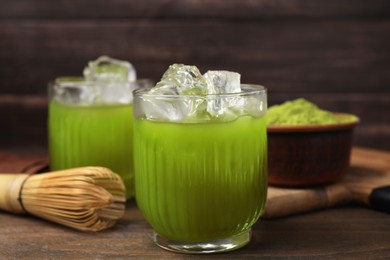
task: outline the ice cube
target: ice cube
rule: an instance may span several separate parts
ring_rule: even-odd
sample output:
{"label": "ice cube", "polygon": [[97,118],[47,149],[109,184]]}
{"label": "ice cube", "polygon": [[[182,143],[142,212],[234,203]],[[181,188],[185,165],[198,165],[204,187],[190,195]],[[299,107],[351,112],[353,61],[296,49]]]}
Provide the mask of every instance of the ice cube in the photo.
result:
{"label": "ice cube", "polygon": [[[148,119],[163,119],[173,121],[207,120],[211,117],[217,117],[229,120],[238,116],[239,108],[242,108],[243,100],[240,96],[232,96],[231,94],[241,92],[240,79],[240,74],[235,72],[225,71],[209,71],[202,75],[197,67],[181,64],[172,64],[163,75],[161,81],[153,88],[149,92],[150,96],[144,97],[146,102],[144,110]],[[155,95],[166,96],[162,98],[155,98]]]}
{"label": "ice cube", "polygon": [[238,96],[233,96],[228,93],[240,93],[241,91],[240,79],[241,75],[239,73],[228,71],[209,71],[204,74],[204,76],[208,84],[208,94],[223,94],[221,95],[213,95],[209,96],[207,104],[207,110],[209,114],[213,117],[219,117],[230,118],[236,114],[237,107],[241,107],[243,103],[242,97]]}
{"label": "ice cube", "polygon": [[243,109],[242,113],[251,115],[255,117],[263,116],[265,113],[266,108],[267,104],[267,101],[265,97],[260,98],[255,96],[246,96],[245,98],[245,102],[242,107],[243,107]]}
{"label": "ice cube", "polygon": [[146,97],[147,101],[145,105],[145,110],[146,114],[149,119],[168,119],[171,121],[181,121],[195,116],[198,112],[199,108],[205,101],[204,97],[207,92],[207,83],[197,67],[181,64],[174,64],[169,67],[155,87],[150,90],[149,94],[161,96],[159,98],[150,96]]}
{"label": "ice cube", "polygon": [[115,59],[108,56],[100,56],[94,61],[90,61],[86,67],[83,72],[85,79],[89,81],[108,82],[131,82],[136,80],[136,71],[132,64],[126,61]]}
{"label": "ice cube", "polygon": [[56,101],[60,103],[69,104],[82,104],[84,105],[89,104],[93,104],[98,99],[99,95],[98,90],[90,83],[83,80],[66,80],[63,78],[55,81],[51,91],[54,91],[51,94]]}
{"label": "ice cube", "polygon": [[188,107],[185,103],[185,100],[177,99],[166,99],[160,96],[149,96],[144,98],[143,109],[148,119],[153,120],[159,120],[163,119],[175,122],[178,121],[182,121],[187,118],[190,111],[188,111]]}
{"label": "ice cube", "polygon": [[204,74],[204,78],[205,78],[208,84],[208,94],[234,93],[238,93],[241,92],[240,81],[241,74],[240,76],[240,74],[236,72],[226,71],[209,71]]}
{"label": "ice cube", "polygon": [[132,92],[136,89],[144,87],[148,88],[152,87],[154,83],[149,80],[137,80],[133,82],[125,82],[121,83],[119,82],[97,83],[99,89],[99,93],[102,93],[100,98],[103,103],[119,103],[128,104],[133,102],[133,96]]}
{"label": "ice cube", "polygon": [[160,94],[198,95],[204,95],[207,93],[208,87],[207,83],[205,79],[202,75],[199,70],[196,66],[192,66],[181,64],[174,64],[169,66],[168,70],[164,73],[161,79],[152,90],[151,93]]}
{"label": "ice cube", "polygon": [[108,56],[101,56],[94,61],[90,61],[83,72],[86,81],[93,83],[98,95],[95,99],[96,103],[107,103],[111,104],[124,103],[132,103],[132,91],[137,88],[136,79],[136,71],[132,64],[126,61],[115,59]]}

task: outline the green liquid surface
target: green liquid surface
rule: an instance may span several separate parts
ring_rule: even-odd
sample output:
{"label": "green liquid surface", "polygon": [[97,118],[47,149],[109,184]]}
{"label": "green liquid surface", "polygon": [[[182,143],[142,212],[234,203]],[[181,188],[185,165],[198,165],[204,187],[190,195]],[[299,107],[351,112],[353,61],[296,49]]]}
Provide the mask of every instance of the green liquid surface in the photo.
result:
{"label": "green liquid surface", "polygon": [[49,145],[51,165],[51,169],[56,170],[84,166],[104,166],[119,174],[125,183],[127,191],[127,196],[130,197],[134,195],[134,177],[132,148],[133,142],[132,138],[133,130],[133,110],[132,105],[101,105],[91,106],[69,105],[60,104],[55,101],[51,101],[49,105]]}
{"label": "green liquid surface", "polygon": [[181,241],[203,241],[226,238],[249,229],[258,219],[265,205],[267,186],[267,158],[266,125],[265,119],[243,116],[232,122],[180,123],[155,122],[142,119],[135,119],[134,126],[134,143],[137,204],[144,216],[159,235],[172,240]]}

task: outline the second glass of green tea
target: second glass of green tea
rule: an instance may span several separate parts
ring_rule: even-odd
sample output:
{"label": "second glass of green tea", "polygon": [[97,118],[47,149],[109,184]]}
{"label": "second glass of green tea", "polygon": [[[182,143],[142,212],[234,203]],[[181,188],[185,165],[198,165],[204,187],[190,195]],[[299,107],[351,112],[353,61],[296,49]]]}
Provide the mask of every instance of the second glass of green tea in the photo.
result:
{"label": "second glass of green tea", "polygon": [[50,98],[49,103],[49,116],[48,120],[50,164],[51,170],[56,170],[84,166],[103,166],[109,168],[120,175],[126,187],[128,199],[134,195],[133,136],[133,116],[132,91],[138,88],[152,85],[149,80],[137,80],[130,63],[103,56],[94,61],[84,70],[85,77],[62,77],[57,79],[49,85]]}
{"label": "second glass of green tea", "polygon": [[[164,249],[185,253],[211,253],[235,250],[245,245],[250,241],[251,227],[258,219],[265,206],[267,187],[267,144],[265,114],[266,110],[266,89],[262,86],[241,84],[239,92],[232,93],[204,94],[198,89],[187,89],[180,94],[166,86],[160,86],[160,92],[149,89],[139,89],[134,92],[134,142],[136,193],[137,204],[145,218],[154,229],[154,242]],[[197,76],[187,66],[176,75],[187,69],[190,79]],[[189,81],[181,79],[175,84]],[[172,79],[167,77],[169,85]]]}

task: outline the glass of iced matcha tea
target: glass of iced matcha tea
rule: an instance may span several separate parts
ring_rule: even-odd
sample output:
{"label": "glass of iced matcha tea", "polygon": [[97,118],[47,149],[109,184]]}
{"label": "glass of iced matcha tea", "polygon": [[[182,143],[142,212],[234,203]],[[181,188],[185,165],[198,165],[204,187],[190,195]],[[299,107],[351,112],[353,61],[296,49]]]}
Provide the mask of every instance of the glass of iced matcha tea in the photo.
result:
{"label": "glass of iced matcha tea", "polygon": [[151,85],[150,80],[137,80],[133,66],[128,62],[110,58],[106,56],[102,56],[95,61],[90,62],[84,71],[84,77],[64,77],[58,78],[48,86],[50,98],[49,105],[49,147],[51,166],[51,170],[57,170],[82,166],[102,166],[107,167],[120,175],[126,186],[128,198],[134,196],[133,141],[133,118],[132,91],[137,88]]}
{"label": "glass of iced matcha tea", "polygon": [[153,88],[134,90],[134,155],[137,205],[146,219],[154,229],[154,240],[157,245],[168,250],[187,253],[210,253],[234,250],[243,246],[250,241],[251,226],[257,221],[265,205],[267,188],[267,144],[265,116],[267,104],[266,90],[263,86],[240,84],[240,74],[227,71],[208,71],[203,76],[195,66],[173,64],[164,74],[161,81]]}

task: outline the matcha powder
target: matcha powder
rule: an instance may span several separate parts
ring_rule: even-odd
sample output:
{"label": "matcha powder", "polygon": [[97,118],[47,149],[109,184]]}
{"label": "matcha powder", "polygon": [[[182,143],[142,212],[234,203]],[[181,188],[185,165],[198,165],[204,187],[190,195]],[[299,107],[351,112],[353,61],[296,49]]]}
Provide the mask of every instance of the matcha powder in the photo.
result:
{"label": "matcha powder", "polygon": [[303,98],[299,98],[294,100],[285,102],[279,105],[272,106],[268,109],[267,116],[267,125],[313,125],[334,124],[358,121],[358,118],[352,115],[347,117],[343,116],[338,116],[328,111],[319,108],[319,107]]}

